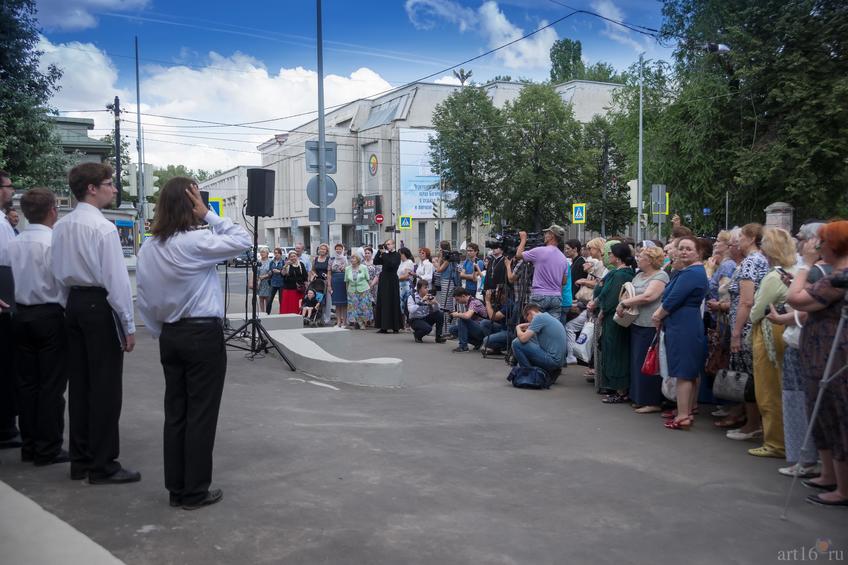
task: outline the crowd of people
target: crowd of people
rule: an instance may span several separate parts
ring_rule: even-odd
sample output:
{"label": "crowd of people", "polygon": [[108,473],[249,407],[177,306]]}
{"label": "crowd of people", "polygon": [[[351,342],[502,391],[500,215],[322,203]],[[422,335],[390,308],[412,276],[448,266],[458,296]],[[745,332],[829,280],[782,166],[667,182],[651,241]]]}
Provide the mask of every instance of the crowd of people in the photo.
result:
{"label": "crowd of people", "polygon": [[[848,378],[844,371],[824,388],[822,405],[814,426],[813,441],[801,449],[832,343],[836,342],[834,371],[848,363],[848,332],[835,335],[846,291],[837,282],[848,275],[848,221],[805,223],[794,238],[787,230],[753,223],[703,239],[678,223],[666,242],[651,240],[636,242],[624,237],[596,238],[585,243],[564,239],[565,231],[555,224],[544,231],[544,240],[528,250],[526,233],[521,232],[518,247],[508,250],[495,241],[484,259],[475,243],[466,244],[463,257],[442,241],[436,254],[423,247],[416,254],[404,247],[396,251],[390,238],[374,253],[370,246],[347,251],[339,244],[329,272],[360,268],[365,280],[347,275],[328,286],[338,325],[360,328],[372,325],[381,333],[409,331],[418,344],[431,334],[437,343],[455,340],[454,353],[479,350],[486,356],[507,353],[518,366],[541,368],[555,381],[564,365],[582,363],[603,404],[627,404],[638,414],[659,414],[669,430],[690,430],[704,405],[730,440],[759,442],[748,454],[786,460],[779,473],[802,478],[805,485],[818,491],[808,501],[825,506],[848,506]],[[743,383],[737,396],[725,390],[727,382]],[[340,309],[339,286],[344,281],[347,310]],[[646,374],[646,358],[657,358],[657,369]],[[307,281],[321,276],[321,270],[311,269]],[[327,249],[323,244],[317,252],[325,258]]]}
{"label": "crowd of people", "polygon": [[[281,248],[261,252],[253,284],[263,310],[270,313],[277,297],[281,313],[302,315],[308,321],[382,333],[409,332],[415,343],[455,341],[452,352],[503,355],[518,367],[539,369],[555,383],[565,365],[582,363],[603,404],[627,404],[639,415],[658,414],[669,430],[690,430],[706,408],[730,441],[755,441],[748,454],[787,461],[778,471],[816,490],[807,500],[820,506],[848,506],[848,371],[848,331],[838,331],[848,278],[848,221],[806,222],[794,236],[785,230],[753,223],[703,239],[678,223],[667,241],[594,238],[585,243],[566,237],[563,228],[551,224],[538,239],[520,231],[514,239],[488,241],[485,257],[471,241],[456,251],[444,240],[435,253],[425,246],[414,252],[390,239],[374,248],[320,244],[312,257],[300,243],[284,257]],[[20,447],[22,460],[42,465],[71,462],[70,477],[100,484],[136,482],[142,477],[118,462],[122,359],[135,345],[133,298],[116,227],[101,214],[115,194],[110,167],[89,163],[73,168],[68,181],[79,205],[60,221],[53,193],[44,189],[27,190],[20,207],[29,224],[18,236],[4,216],[0,217],[0,266],[9,266],[15,281],[14,304],[0,301],[0,325],[14,340],[3,340],[3,356],[13,361],[15,380],[4,379],[0,405],[0,447]],[[211,488],[213,444],[226,368],[223,326],[224,304],[215,266],[251,245],[248,231],[206,209],[194,180],[177,176],[162,188],[150,238],[139,248],[137,276],[137,310],[149,332],[158,337],[165,382],[164,468],[171,505],[193,510],[221,500],[221,490]],[[0,210],[12,197],[11,177],[0,170]],[[62,449],[66,385],[68,389],[70,451]],[[811,421],[813,442],[804,442]],[[67,357],[67,364],[43,362]]]}

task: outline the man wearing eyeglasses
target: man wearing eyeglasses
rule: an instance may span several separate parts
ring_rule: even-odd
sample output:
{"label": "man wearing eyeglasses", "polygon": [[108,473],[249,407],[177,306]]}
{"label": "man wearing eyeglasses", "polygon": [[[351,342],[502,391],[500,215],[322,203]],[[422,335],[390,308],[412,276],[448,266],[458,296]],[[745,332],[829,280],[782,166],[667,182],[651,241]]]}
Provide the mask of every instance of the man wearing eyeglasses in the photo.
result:
{"label": "man wearing eyeglasses", "polygon": [[95,163],[82,163],[69,172],[69,185],[78,203],[75,209],[56,223],[51,246],[53,271],[56,278],[69,292],[66,309],[68,354],[67,365],[69,380],[68,396],[71,479],[81,480],[87,477],[90,484],[114,484],[140,481],[140,474],[122,467],[117,459],[119,454],[119,423],[122,400],[122,373],[123,353],[132,351],[135,344],[132,292],[117,227],[102,215],[101,210],[110,205],[117,191],[113,184],[111,166]]}
{"label": "man wearing eyeglasses", "polygon": [[[13,355],[14,349],[12,343],[11,316],[6,310],[12,305],[0,299],[0,335],[5,336],[0,342],[0,361],[5,365],[4,370],[0,372],[0,449],[21,447],[22,443],[19,436],[16,422],[17,410],[15,405],[14,382]],[[4,249],[14,240],[16,235],[12,226],[8,220],[4,211],[5,207],[12,202],[14,187],[11,180],[11,176],[8,172],[0,170],[0,250]],[[11,280],[11,271],[7,275]]]}

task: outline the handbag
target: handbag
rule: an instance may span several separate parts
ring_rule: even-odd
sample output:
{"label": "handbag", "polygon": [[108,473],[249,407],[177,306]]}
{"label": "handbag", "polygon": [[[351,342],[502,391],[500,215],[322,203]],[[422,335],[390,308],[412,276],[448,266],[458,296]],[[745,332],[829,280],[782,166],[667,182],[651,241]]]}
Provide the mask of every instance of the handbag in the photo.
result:
{"label": "handbag", "polygon": [[753,380],[750,374],[746,372],[727,369],[721,369],[716,373],[713,385],[713,395],[718,398],[735,402],[743,402],[750,401],[753,384]]}
{"label": "handbag", "polygon": [[514,387],[518,388],[533,389],[538,390],[545,389],[549,389],[552,383],[551,379],[547,372],[538,367],[513,367],[506,379],[512,383]]}
{"label": "handbag", "polygon": [[708,356],[705,365],[705,372],[710,375],[714,375],[719,371],[728,368],[730,355],[729,346],[727,339],[727,333],[728,323],[724,316],[720,316],[717,321],[717,328],[712,328],[707,331],[708,351]]}
{"label": "handbag", "polygon": [[[574,297],[576,301],[582,302],[588,304],[593,298],[593,288],[585,286],[581,286]],[[594,275],[589,274],[586,278],[595,278]]]}
{"label": "handbag", "polygon": [[[638,307],[633,306],[625,308],[623,314],[619,315],[617,310],[614,316],[613,320],[619,325],[626,328],[632,324],[639,315],[639,311]],[[622,286],[619,296],[619,302],[624,299],[629,299],[636,296],[635,288],[631,282],[625,282]]]}
{"label": "handbag", "polygon": [[647,352],[641,368],[641,373],[646,376],[657,376],[660,374],[659,351],[659,344],[658,342],[659,332],[657,332]]}
{"label": "handbag", "polygon": [[786,327],[782,336],[784,341],[787,346],[797,349],[800,347],[800,336],[802,327],[796,310],[794,312],[795,325]]}
{"label": "handbag", "polygon": [[591,361],[593,348],[593,341],[595,330],[595,322],[592,320],[587,320],[584,325],[579,335],[576,339],[574,345],[574,355],[579,359],[587,363]]}

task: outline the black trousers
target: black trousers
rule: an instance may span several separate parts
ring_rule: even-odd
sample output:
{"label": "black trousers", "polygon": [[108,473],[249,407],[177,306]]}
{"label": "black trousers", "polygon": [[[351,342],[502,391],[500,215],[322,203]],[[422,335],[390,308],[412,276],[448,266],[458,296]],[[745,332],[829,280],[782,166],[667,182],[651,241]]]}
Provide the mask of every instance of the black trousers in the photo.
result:
{"label": "black trousers", "polygon": [[435,335],[438,339],[442,334],[444,315],[442,311],[435,311],[422,318],[415,318],[411,320],[410,325],[413,330],[415,338],[422,338],[427,335],[432,331],[434,325],[436,329]]}
{"label": "black trousers", "polygon": [[174,324],[165,324],[160,339],[160,359],[163,367],[166,386],[164,404],[165,417],[164,430],[164,464],[165,486],[171,494],[181,498],[183,503],[190,504],[202,500],[208,492],[212,477],[213,451],[220,405],[225,378],[227,361],[222,324],[218,321],[183,320]]}
{"label": "black trousers", "polygon": [[20,432],[22,437],[22,455],[32,457],[37,463],[50,461],[60,452],[63,441],[65,400],[64,395],[68,380],[66,368],[67,349],[64,310],[59,304],[47,304],[32,306],[18,304],[13,326],[15,334],[15,363]]}
{"label": "black trousers", "polygon": [[282,293],[283,287],[275,287],[271,286],[271,294],[268,300],[266,308],[266,314],[270,314],[271,312],[274,299],[275,295],[277,296],[280,303],[282,302]]}
{"label": "black trousers", "polygon": [[16,394],[14,360],[14,333],[12,327],[12,317],[10,313],[0,313],[0,441],[10,440],[18,436],[18,428],[16,422],[18,411],[16,403]]}
{"label": "black trousers", "polygon": [[87,470],[90,477],[101,478],[109,476],[121,469],[119,461],[119,422],[122,405],[122,376],[123,352],[112,310],[106,299],[106,290],[97,288],[85,289],[72,288],[67,301],[66,316],[68,355],[69,446],[72,473]]}

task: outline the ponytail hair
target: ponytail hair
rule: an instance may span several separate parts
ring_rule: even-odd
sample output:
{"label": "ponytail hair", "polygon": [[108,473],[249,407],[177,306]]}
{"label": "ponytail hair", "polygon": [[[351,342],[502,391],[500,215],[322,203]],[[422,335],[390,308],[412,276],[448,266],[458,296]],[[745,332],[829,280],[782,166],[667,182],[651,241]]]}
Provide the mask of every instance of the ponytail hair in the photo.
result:
{"label": "ponytail hair", "polygon": [[620,260],[627,266],[634,269],[636,268],[637,264],[636,260],[633,255],[630,246],[624,243],[616,243],[611,248],[610,253]]}

